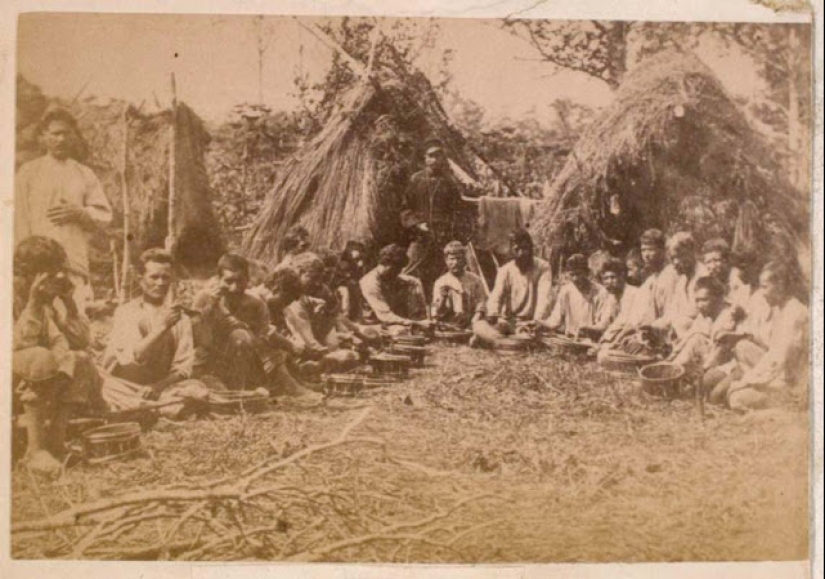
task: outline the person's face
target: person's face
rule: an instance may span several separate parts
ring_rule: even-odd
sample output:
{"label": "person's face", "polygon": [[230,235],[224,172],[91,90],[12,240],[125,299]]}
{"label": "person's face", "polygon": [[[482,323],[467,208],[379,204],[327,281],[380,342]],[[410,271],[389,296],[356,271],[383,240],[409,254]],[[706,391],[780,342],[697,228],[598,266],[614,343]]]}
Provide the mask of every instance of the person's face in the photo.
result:
{"label": "person's face", "polygon": [[525,269],[532,263],[533,253],[533,249],[532,245],[526,244],[514,244],[512,247],[512,254],[517,266],[521,269]]}
{"label": "person's face", "polygon": [[577,288],[582,289],[586,289],[589,284],[589,279],[586,271],[582,270],[572,270],[568,272],[568,278]]}
{"label": "person's face", "polygon": [[144,272],[140,279],[140,286],[143,296],[152,302],[159,303],[163,301],[168,293],[173,281],[173,276],[171,264],[151,262],[146,263]]}
{"label": "person's face", "polygon": [[688,250],[681,249],[670,253],[670,261],[677,273],[681,275],[691,275],[695,266],[695,258],[692,252]]}
{"label": "person's face", "polygon": [[602,284],[607,291],[614,294],[618,294],[623,288],[625,284],[625,280],[619,273],[608,271],[602,274],[601,278]]}
{"label": "person's face", "polygon": [[67,157],[69,153],[71,140],[74,132],[72,127],[67,121],[55,120],[50,122],[43,135],[43,142],[48,152],[56,158],[63,159]]}
{"label": "person's face", "polygon": [[463,274],[465,269],[466,265],[465,259],[461,255],[455,254],[448,254],[445,259],[446,266],[448,271],[454,275],[459,275]]}
{"label": "person's face", "polygon": [[773,306],[780,305],[786,297],[786,292],[773,273],[769,271],[762,273],[759,278],[759,287],[769,305]]}
{"label": "person's face", "polygon": [[702,315],[710,317],[715,317],[720,310],[721,300],[717,297],[709,290],[704,288],[698,290],[694,296],[695,308]]}
{"label": "person's face", "polygon": [[220,292],[230,300],[237,300],[243,295],[248,285],[248,280],[244,273],[227,270],[221,270],[219,281]]}
{"label": "person's face", "polygon": [[65,295],[73,289],[72,283],[68,278],[66,270],[63,267],[52,271],[48,272],[48,276],[42,286],[42,290],[50,299],[61,295]]}
{"label": "person's face", "polygon": [[353,277],[359,278],[364,274],[365,264],[364,257],[360,250],[352,250],[349,254],[350,271]]}
{"label": "person's face", "polygon": [[642,274],[642,268],[641,264],[634,260],[628,260],[626,264],[629,279],[637,280],[641,278]]}
{"label": "person's face", "polygon": [[320,268],[315,268],[313,267],[301,272],[299,276],[300,281],[303,291],[308,293],[319,288],[317,287],[322,283],[324,275],[324,269]]}
{"label": "person's face", "polygon": [[654,245],[642,245],[640,251],[644,267],[649,268],[656,267],[662,263],[664,255],[662,249]]}
{"label": "person's face", "polygon": [[425,154],[425,163],[427,167],[433,170],[438,171],[442,170],[446,163],[446,157],[442,149],[438,148],[429,148]]}
{"label": "person's face", "polygon": [[721,252],[717,251],[713,251],[703,255],[703,262],[707,270],[709,275],[718,278],[723,278],[729,271],[729,263],[727,257]]}

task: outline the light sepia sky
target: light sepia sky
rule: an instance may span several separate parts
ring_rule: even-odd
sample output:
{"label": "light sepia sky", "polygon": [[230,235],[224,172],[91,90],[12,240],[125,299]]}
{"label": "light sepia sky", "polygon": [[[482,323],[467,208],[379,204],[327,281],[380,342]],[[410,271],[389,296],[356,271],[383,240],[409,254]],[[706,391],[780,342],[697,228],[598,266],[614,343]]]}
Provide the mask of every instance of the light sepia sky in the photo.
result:
{"label": "light sepia sky", "polygon": [[[236,103],[257,101],[258,90],[256,18],[251,16],[66,14],[37,14],[22,15],[19,21],[18,71],[41,87],[46,94],[72,98],[84,87],[82,96],[123,99],[152,108],[156,97],[164,105],[171,99],[170,72],[175,70],[178,95],[206,119],[219,122]],[[451,48],[455,53],[450,68],[457,92],[478,102],[485,109],[488,119],[535,117],[545,123],[552,120],[551,103],[558,98],[568,98],[598,109],[608,103],[612,95],[605,84],[580,73],[557,69],[546,63],[536,61],[536,54],[529,45],[498,28],[497,20],[442,19],[435,48],[423,51],[416,63],[434,81],[442,51]],[[299,68],[317,80],[330,64],[331,51],[289,17],[265,17],[268,44],[264,64],[263,101],[275,110],[295,107],[293,78]],[[734,93],[752,95],[763,89],[754,69],[737,56],[721,57],[713,46],[702,46],[698,52]]]}

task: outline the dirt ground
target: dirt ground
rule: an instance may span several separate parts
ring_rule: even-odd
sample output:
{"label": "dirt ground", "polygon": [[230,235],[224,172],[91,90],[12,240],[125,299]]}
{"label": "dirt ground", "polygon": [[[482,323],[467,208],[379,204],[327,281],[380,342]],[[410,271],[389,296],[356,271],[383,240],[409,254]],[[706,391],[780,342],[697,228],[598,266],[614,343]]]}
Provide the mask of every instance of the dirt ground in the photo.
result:
{"label": "dirt ground", "polygon": [[[51,557],[365,561],[476,562],[736,561],[805,559],[808,552],[808,414],[798,403],[746,416],[711,407],[702,422],[690,400],[668,401],[644,395],[632,378],[605,374],[591,362],[553,356],[549,353],[503,354],[450,345],[432,352],[426,366],[405,382],[350,398],[330,398],[313,408],[282,402],[263,414],[204,417],[181,423],[161,422],[142,436],[143,453],[135,458],[99,466],[77,465],[54,481],[36,479],[17,466],[13,478],[13,523],[36,520],[91,501],[168,488],[196,488],[210,481],[236,478],[261,461],[282,461],[266,478],[270,490],[244,494],[240,522],[230,506],[213,497],[194,504],[191,513],[129,525],[111,522],[138,512],[114,511],[112,521],[45,531],[13,532],[13,556],[23,558]],[[357,440],[319,450],[314,446],[348,436]],[[142,514],[160,504],[148,502]]]}

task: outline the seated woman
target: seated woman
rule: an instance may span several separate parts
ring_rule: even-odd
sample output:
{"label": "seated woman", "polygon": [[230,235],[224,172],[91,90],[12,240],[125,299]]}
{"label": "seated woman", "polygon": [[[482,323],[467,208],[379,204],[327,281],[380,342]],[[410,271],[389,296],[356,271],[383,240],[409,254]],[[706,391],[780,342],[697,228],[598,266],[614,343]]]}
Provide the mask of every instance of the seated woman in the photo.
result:
{"label": "seated woman", "polygon": [[694,305],[695,315],[689,323],[687,330],[674,346],[670,360],[686,369],[686,374],[693,384],[699,386],[704,394],[708,394],[730,371],[726,368],[733,355],[728,337],[736,332],[738,324],[743,320],[743,313],[740,309],[727,306],[724,299],[725,290],[715,277],[705,276],[697,279],[694,292]]}
{"label": "seated woman", "polygon": [[[189,401],[207,399],[209,391],[202,381],[193,378],[195,355],[191,318],[178,303],[166,304],[175,277],[173,256],[163,249],[154,248],[143,252],[140,261],[140,296],[116,309],[107,348],[104,354],[103,366],[112,376],[146,387],[143,393],[144,398],[161,402],[180,402],[164,407],[161,413],[173,418],[185,416],[192,409]],[[135,400],[135,406],[140,405],[140,400]]]}
{"label": "seated woman", "polygon": [[486,316],[473,322],[474,336],[480,344],[493,346],[501,338],[526,330],[535,325],[537,319],[545,316],[549,309],[552,283],[552,276],[549,264],[544,260],[534,256],[534,247],[532,239],[526,230],[517,230],[510,234],[510,245],[513,259],[498,270],[495,283],[487,302]]}
{"label": "seated woman", "polygon": [[75,289],[68,277],[68,257],[63,247],[51,238],[33,236],[20,241],[14,254],[12,360],[13,383],[16,404],[22,405],[27,431],[26,463],[34,471],[51,474],[59,471],[61,458],[65,455],[65,437],[68,420],[73,413],[95,414],[105,412],[106,408],[100,393],[100,380],[88,350],[90,341],[89,322],[80,311],[73,295]]}
{"label": "seated woman", "polygon": [[380,251],[378,265],[361,279],[359,284],[364,298],[378,321],[390,332],[396,334],[403,334],[414,328],[425,330],[433,325],[427,318],[427,305],[422,285],[418,279],[401,273],[408,261],[407,253],[401,246],[393,244],[385,247]]}
{"label": "seated woman", "polygon": [[770,405],[780,393],[787,393],[791,388],[807,386],[805,360],[808,347],[808,309],[792,295],[792,273],[790,267],[780,262],[771,262],[764,266],[759,278],[759,290],[754,294],[742,332],[738,336],[734,351],[737,369],[729,378],[718,385],[711,395],[711,401],[719,403],[726,401],[731,408],[736,410],[759,409]]}
{"label": "seated woman", "polygon": [[645,293],[637,287],[627,284],[628,271],[625,262],[619,259],[611,258],[604,263],[600,275],[602,285],[608,293],[608,304],[605,309],[605,315],[612,318],[607,329],[603,333],[600,340],[601,344],[616,344],[632,332],[643,323],[647,305],[644,300]]}
{"label": "seated woman", "polygon": [[613,318],[618,305],[615,299],[611,300],[610,296],[604,288],[591,280],[587,259],[582,254],[574,254],[566,260],[567,281],[560,289],[553,309],[549,317],[539,321],[542,326],[552,331],[575,337],[587,337],[598,340]]}
{"label": "seated woman", "polygon": [[452,241],[444,247],[445,264],[448,271],[437,279],[434,285],[433,292],[432,317],[437,321],[460,330],[469,329],[474,319],[483,317],[487,298],[482,279],[473,273],[466,271],[466,249],[459,241]]}

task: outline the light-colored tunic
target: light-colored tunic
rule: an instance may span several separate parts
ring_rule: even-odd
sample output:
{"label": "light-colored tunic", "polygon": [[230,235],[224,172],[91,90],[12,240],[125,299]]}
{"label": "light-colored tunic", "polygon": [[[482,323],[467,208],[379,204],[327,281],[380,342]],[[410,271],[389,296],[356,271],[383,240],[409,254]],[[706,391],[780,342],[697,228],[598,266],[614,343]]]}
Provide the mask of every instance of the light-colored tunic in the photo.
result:
{"label": "light-colored tunic", "polygon": [[483,283],[480,277],[471,272],[465,272],[461,279],[448,271],[437,279],[433,288],[433,301],[432,308],[433,316],[437,313],[444,301],[442,294],[444,286],[450,288],[450,292],[452,304],[452,313],[459,316],[466,313],[471,315],[476,313],[485,311],[487,296]]}
{"label": "light-colored tunic", "polygon": [[615,295],[610,294],[608,298],[609,304],[608,311],[615,314],[602,339],[603,342],[608,342],[624,331],[636,328],[645,322],[649,305],[647,298],[650,294],[640,288],[629,285],[624,286],[621,297],[617,299]]}
{"label": "light-colored tunic", "polygon": [[570,334],[574,334],[583,327],[589,327],[603,330],[608,326],[614,310],[611,303],[609,294],[600,284],[590,283],[589,288],[583,293],[573,282],[568,282],[561,287],[551,314],[545,323],[551,328]]}
{"label": "light-colored tunic", "polygon": [[359,283],[364,298],[378,320],[384,324],[404,324],[414,320],[421,320],[426,318],[427,310],[427,304],[422,284],[417,278],[402,274],[390,284],[382,283],[378,276],[377,269],[373,269],[362,278]]}
{"label": "light-colored tunic", "polygon": [[146,383],[156,382],[175,372],[183,378],[189,378],[192,374],[195,358],[191,319],[185,315],[145,354],[146,358],[141,364],[135,357],[135,347],[149,334],[161,325],[166,312],[165,306],[155,306],[144,301],[141,296],[116,309],[108,345],[103,360],[103,366],[107,371],[114,372],[118,366],[129,367],[141,367],[145,369]]}
{"label": "light-colored tunic", "polygon": [[500,268],[497,274],[494,286],[487,302],[487,315],[493,317],[514,318],[519,321],[528,321],[547,317],[551,303],[552,273],[549,265],[544,259],[534,258],[532,266],[524,273],[519,269],[514,260],[509,262]]}
{"label": "light-colored tunic", "polygon": [[34,235],[49,237],[59,242],[67,252],[71,271],[88,278],[89,272],[89,244],[92,233],[77,223],[55,225],[47,216],[48,210],[63,203],[75,204],[82,207],[97,224],[102,225],[110,223],[112,219],[112,209],[99,181],[90,168],[72,159],[58,160],[48,154],[20,166],[15,181],[15,243]]}

